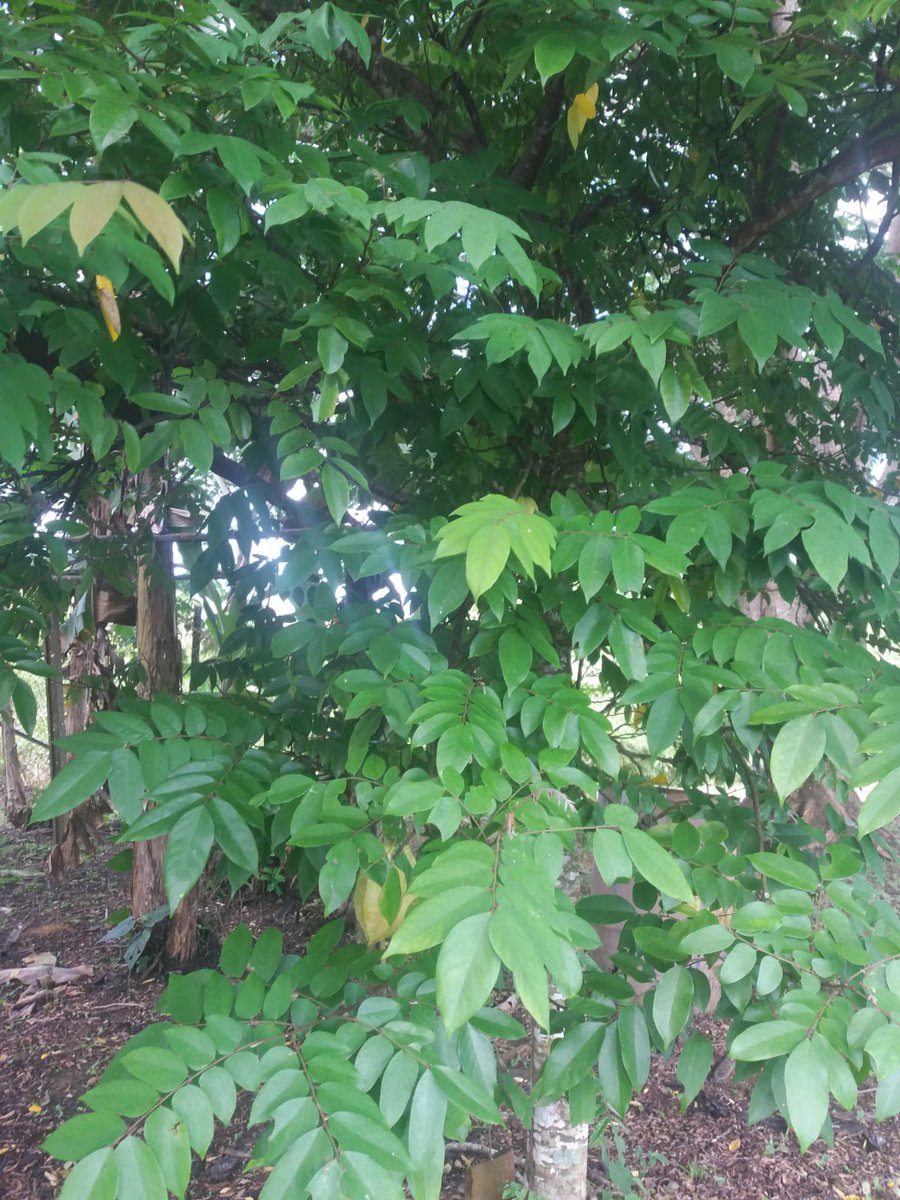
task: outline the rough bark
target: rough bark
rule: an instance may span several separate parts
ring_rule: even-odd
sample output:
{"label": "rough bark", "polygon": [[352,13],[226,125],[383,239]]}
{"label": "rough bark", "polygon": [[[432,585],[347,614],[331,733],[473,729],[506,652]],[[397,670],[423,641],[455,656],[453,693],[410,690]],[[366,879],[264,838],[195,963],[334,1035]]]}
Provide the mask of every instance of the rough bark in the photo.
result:
{"label": "rough bark", "polygon": [[[561,1098],[551,1103],[535,1106],[529,1147],[528,1170],[528,1188],[543,1200],[585,1200],[587,1193],[588,1144],[590,1128],[588,1124],[572,1125],[567,1100]],[[576,900],[587,894],[593,870],[593,858],[588,850],[581,845],[566,863],[560,885],[572,899]],[[535,1027],[532,1037],[532,1080],[536,1080],[559,1034],[549,1034]]]}
{"label": "rough bark", "polygon": [[[176,695],[181,688],[182,665],[181,650],[177,634],[175,595],[171,543],[156,543],[152,552],[139,564],[137,583],[137,653],[145,675],[140,690],[146,699],[158,694]],[[146,916],[166,902],[163,873],[166,838],[161,837],[135,843],[133,847],[132,890],[132,910],[136,917]],[[163,956],[173,966],[185,967],[195,958],[197,941],[197,891],[193,889],[169,919]]]}
{"label": "rough bark", "polygon": [[7,705],[0,713],[0,727],[2,727],[2,748],[4,764],[4,810],[7,821],[15,828],[25,828],[30,817],[31,806],[25,789],[12,717],[11,705]]}
{"label": "rough bark", "polygon": [[[97,673],[102,655],[101,646],[95,638],[83,633],[70,646],[64,672],[64,728],[67,736],[84,732],[96,705],[94,694],[88,683]],[[90,853],[96,844],[97,834],[107,804],[93,796],[74,810],[60,818],[54,826],[56,834],[55,843],[50,853],[48,863],[51,876],[58,879],[68,870],[82,862],[82,853]]]}

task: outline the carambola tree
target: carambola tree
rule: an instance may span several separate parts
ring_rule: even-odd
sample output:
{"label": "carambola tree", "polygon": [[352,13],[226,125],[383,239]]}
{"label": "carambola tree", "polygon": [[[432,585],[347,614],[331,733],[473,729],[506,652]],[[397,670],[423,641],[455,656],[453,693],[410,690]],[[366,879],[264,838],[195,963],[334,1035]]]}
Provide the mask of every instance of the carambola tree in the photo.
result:
{"label": "carambola tree", "polygon": [[[49,617],[91,630],[98,590],[171,589],[171,561],[214,619],[216,647],[195,658],[182,696],[163,696],[137,658],[118,681],[117,704],[62,746],[72,757],[37,803],[38,820],[66,813],[105,785],[130,844],[168,835],[161,885],[173,913],[209,866],[233,889],[274,868],[324,904],[325,921],[300,957],[284,954],[279,932],[230,934],[218,969],[171,976],[159,1022],[128,1043],[46,1149],[74,1163],[65,1200],[184,1196],[193,1160],[233,1116],[238,1089],[253,1092],[254,1162],[272,1167],[262,1197],[439,1197],[445,1140],[511,1112],[565,1138],[570,1160],[537,1151],[531,1185],[545,1197],[584,1194],[582,1134],[604,1108],[623,1114],[655,1051],[677,1054],[685,1106],[704,1084],[713,1051],[690,1023],[715,980],[739,1077],[755,1077],[750,1119],[781,1110],[804,1148],[830,1130],[829,1101],[852,1109],[860,1082],[874,1074],[878,1116],[900,1112],[900,921],[866,877],[879,869],[878,832],[900,813],[896,474],[897,280],[889,235],[900,183],[895,16],[886,0],[806,1],[781,14],[772,0],[462,0],[283,7],[273,3],[28,4],[14,0],[0,11],[1,457],[2,702],[32,720],[25,682]],[[493,1045],[526,1029],[499,1001],[510,996],[553,1046],[530,1090],[498,1068]],[[592,954],[609,924],[622,925],[613,960]]]}

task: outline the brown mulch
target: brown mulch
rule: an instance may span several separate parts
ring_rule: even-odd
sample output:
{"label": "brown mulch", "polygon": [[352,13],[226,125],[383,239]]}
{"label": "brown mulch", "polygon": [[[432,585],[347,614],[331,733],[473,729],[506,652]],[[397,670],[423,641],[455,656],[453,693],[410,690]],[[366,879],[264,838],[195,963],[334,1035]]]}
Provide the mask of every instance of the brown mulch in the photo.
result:
{"label": "brown mulch", "polygon": [[[27,966],[36,957],[54,955],[59,968],[93,967],[92,975],[40,996],[30,1013],[14,1007],[23,990],[17,983],[0,989],[0,1195],[5,1200],[52,1200],[58,1193],[64,1169],[38,1149],[41,1140],[76,1109],[78,1095],[96,1081],[112,1053],[154,1017],[162,981],[127,971],[119,944],[98,942],[108,927],[106,916],[127,903],[127,877],[106,869],[107,848],[56,884],[42,873],[50,841],[42,828],[21,833],[0,825],[0,971]],[[865,1197],[900,1197],[900,1118],[876,1126],[871,1116],[873,1094],[865,1092],[860,1117],[835,1123],[835,1146],[830,1150],[821,1140],[802,1156],[793,1138],[776,1119],[748,1129],[745,1118],[749,1087],[726,1079],[708,1085],[682,1118],[672,1060],[655,1059],[649,1084],[631,1106],[625,1123],[606,1132],[607,1151],[632,1173],[636,1198],[687,1200],[861,1200]],[[214,963],[222,937],[242,920],[256,931],[273,922],[282,926],[286,951],[298,952],[318,924],[320,910],[288,903],[269,892],[235,898],[217,892],[205,895],[201,910],[205,956]],[[265,1180],[265,1172],[242,1173],[254,1140],[237,1119],[224,1135],[220,1131],[203,1163],[196,1165],[186,1200],[254,1200]],[[449,1147],[445,1200],[465,1197],[470,1164],[512,1148],[520,1169],[526,1152],[526,1132],[512,1120],[509,1129],[474,1127],[465,1143]],[[601,1200],[622,1195],[611,1186],[599,1146],[591,1159],[592,1196]],[[518,1074],[525,1068],[513,1060],[503,1065]],[[721,1029],[710,1021],[709,1030],[721,1043]]]}

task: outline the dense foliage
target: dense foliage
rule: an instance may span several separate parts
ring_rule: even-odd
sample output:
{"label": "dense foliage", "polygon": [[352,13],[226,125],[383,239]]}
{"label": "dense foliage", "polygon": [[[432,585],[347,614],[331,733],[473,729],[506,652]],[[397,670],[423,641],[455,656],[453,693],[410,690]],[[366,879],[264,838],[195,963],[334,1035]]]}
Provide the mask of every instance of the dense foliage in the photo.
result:
{"label": "dense foliage", "polygon": [[[37,803],[39,820],[67,812],[105,784],[129,842],[169,833],[164,885],[173,910],[211,862],[233,888],[274,869],[322,899],[327,920],[301,958],[283,955],[279,934],[236,931],[223,947],[221,969],[171,977],[160,1022],[129,1043],[46,1148],[76,1163],[65,1199],[184,1195],[192,1160],[234,1112],[237,1087],[254,1092],[255,1161],[274,1166],[262,1196],[354,1197],[439,1196],[444,1137],[566,1094],[575,1123],[626,1105],[647,1076],[651,1046],[669,1053],[706,999],[715,967],[739,1075],[757,1077],[750,1118],[783,1111],[804,1147],[829,1128],[828,1097],[853,1108],[859,1083],[875,1073],[879,1116],[900,1112],[900,921],[864,878],[879,865],[872,835],[900,813],[900,674],[893,665],[900,528],[890,484],[872,486],[879,465],[897,460],[898,282],[857,205],[897,199],[900,126],[889,2],[809,0],[785,26],[770,0],[590,0],[329,4],[282,12],[272,3],[26,4],[0,7],[1,222],[2,698],[28,729],[47,615],[91,628],[94,581],[133,591],[135,562],[173,540],[218,640],[190,669],[189,696],[138,700],[133,662],[119,679],[118,706],[64,745],[74,756]],[[491,1038],[523,1037],[523,1026],[491,1003],[496,987],[513,990],[538,1025],[563,1033],[530,1096],[497,1069]],[[559,876],[585,843],[606,883],[635,880],[633,898],[567,894]],[[699,1033],[676,1045],[687,1105],[707,1078],[712,1047]],[[827,836],[784,803],[812,779],[834,794]],[[595,926],[625,920],[614,974],[594,964]],[[875,784],[855,829],[840,816],[850,789]],[[339,914],[355,892],[363,933],[347,937]],[[101,537],[90,515],[97,496],[113,515]],[[687,801],[669,804],[661,783],[683,787]]]}

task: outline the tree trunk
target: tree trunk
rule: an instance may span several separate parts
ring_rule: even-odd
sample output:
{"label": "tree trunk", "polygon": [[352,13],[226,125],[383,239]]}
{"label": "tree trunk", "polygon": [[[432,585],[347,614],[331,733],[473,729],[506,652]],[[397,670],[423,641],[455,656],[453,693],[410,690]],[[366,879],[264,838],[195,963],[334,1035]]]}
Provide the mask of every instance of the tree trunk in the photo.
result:
{"label": "tree trunk", "polygon": [[[527,1168],[529,1189],[543,1200],[585,1200],[587,1193],[588,1146],[590,1129],[588,1124],[571,1125],[568,1101],[561,1099],[534,1108]],[[574,901],[588,893],[594,865],[592,855],[579,838],[578,848],[565,864],[561,881],[562,888]],[[549,1034],[535,1027],[532,1036],[532,1081],[536,1080],[559,1034]]]}
{"label": "tree trunk", "polygon": [[[87,682],[96,674],[98,663],[98,651],[96,639],[83,633],[71,643],[64,671],[64,729],[67,736],[85,731],[96,704],[94,695]],[[90,854],[96,843],[97,833],[106,805],[102,800],[92,797],[70,813],[65,814],[54,822],[55,843],[50,853],[48,863],[51,876],[57,880],[68,870],[81,864],[82,852]],[[63,761],[68,755],[62,754]]]}
{"label": "tree trunk", "polygon": [[[156,694],[177,694],[181,687],[182,661],[177,632],[174,582],[171,544],[157,543],[152,554],[139,564],[137,582],[137,653],[145,675],[140,690],[146,699]],[[166,903],[163,872],[166,838],[161,837],[133,843],[132,908],[136,917],[145,916]],[[196,953],[197,937],[197,891],[194,887],[170,917],[167,929],[164,953],[166,960],[173,966],[184,967],[192,961]]]}
{"label": "tree trunk", "polygon": [[23,828],[27,825],[31,812],[31,806],[27,797],[23,779],[12,718],[12,710],[9,704],[0,712],[0,725],[2,725],[2,748],[4,763],[4,810],[6,818],[14,828]]}

